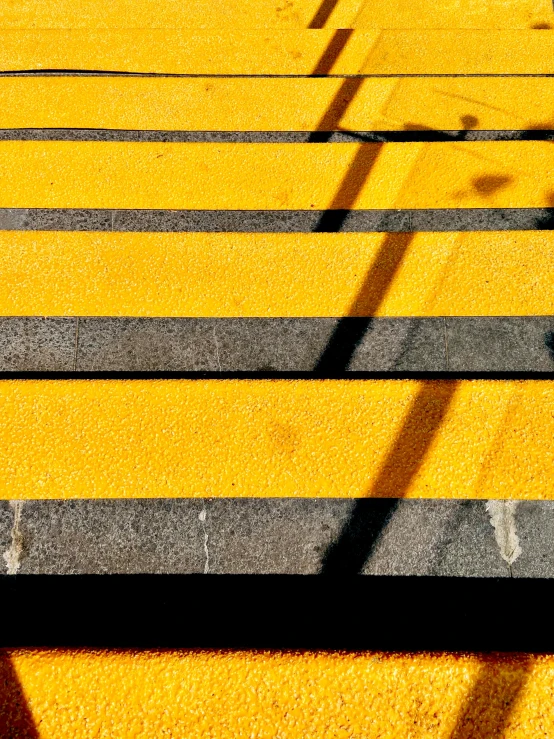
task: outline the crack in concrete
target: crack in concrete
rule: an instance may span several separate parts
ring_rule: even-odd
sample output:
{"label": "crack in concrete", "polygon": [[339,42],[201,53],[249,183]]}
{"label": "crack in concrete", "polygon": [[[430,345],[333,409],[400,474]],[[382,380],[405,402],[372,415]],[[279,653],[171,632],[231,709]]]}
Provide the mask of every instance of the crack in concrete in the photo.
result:
{"label": "crack in concrete", "polygon": [[8,501],[13,510],[14,516],[14,520],[11,532],[11,545],[2,555],[6,563],[6,571],[8,575],[16,575],[20,568],[21,561],[21,557],[23,550],[23,536],[20,529],[20,525],[23,501]]}
{"label": "crack in concrete", "polygon": [[521,555],[522,551],[516,529],[515,514],[518,505],[518,501],[508,500],[489,500],[486,504],[486,508],[490,518],[490,522],[494,529],[496,542],[499,548],[501,557],[510,567],[510,574],[512,565],[517,559]]}
{"label": "crack in concrete", "polygon": [[209,550],[208,546],[209,540],[209,536],[206,525],[207,511],[205,504],[198,518],[202,525],[204,540],[203,544],[204,548],[205,558],[204,570],[204,574],[209,574],[210,567]]}

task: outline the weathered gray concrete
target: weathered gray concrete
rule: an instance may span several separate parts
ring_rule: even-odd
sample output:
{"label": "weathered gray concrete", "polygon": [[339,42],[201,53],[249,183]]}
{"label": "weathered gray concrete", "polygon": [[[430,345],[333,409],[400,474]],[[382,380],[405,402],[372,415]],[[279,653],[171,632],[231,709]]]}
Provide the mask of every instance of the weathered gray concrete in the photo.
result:
{"label": "weathered gray concrete", "polygon": [[334,232],[384,232],[532,230],[554,228],[554,208],[506,209],[469,209],[406,210],[300,211],[176,210],[45,209],[0,209],[0,230],[44,230],[174,232],[308,232],[322,230],[321,219],[325,213],[327,221],[323,230]]}
{"label": "weathered gray concrete", "polygon": [[[502,558],[484,501],[424,500],[240,499],[119,500],[39,501],[23,503],[19,527],[21,550],[18,556],[19,573],[53,574],[136,573],[318,574],[423,575],[478,577],[530,576],[554,577],[554,503],[522,503],[516,511],[515,521],[522,552],[511,569]],[[0,546],[4,555],[10,548],[15,513],[7,501],[0,503]],[[6,557],[1,557],[0,572],[6,572]],[[328,566],[334,556],[334,568]]]}
{"label": "weathered gray concrete", "polygon": [[[97,319],[79,320],[79,341],[76,366],[78,370],[163,371],[313,371],[339,324],[339,319]],[[414,370],[440,371],[446,369],[443,319],[376,319],[370,322],[359,342],[352,347],[345,347],[347,358],[345,369],[361,371]]]}
{"label": "weathered gray concrete", "polygon": [[554,317],[480,318],[446,318],[446,326],[448,345],[448,366],[450,370],[463,372],[498,371],[554,371]]}
{"label": "weathered gray concrete", "polygon": [[74,363],[76,347],[76,319],[68,318],[0,318],[0,371],[70,371],[74,369]]}
{"label": "weathered gray concrete", "polygon": [[[298,372],[318,370],[321,357],[326,356],[326,371],[407,372],[549,372],[554,370],[554,317],[434,318],[321,319],[317,318],[292,319],[78,318],[78,342],[76,334],[77,318],[0,318],[0,371],[164,371],[253,372],[257,371]],[[361,326],[361,331],[350,331],[349,326]]]}
{"label": "weathered gray concrete", "polygon": [[97,209],[0,209],[0,230],[28,230],[33,231],[37,230],[52,231],[108,231],[112,230],[113,211]]}
{"label": "weathered gray concrete", "polygon": [[[67,501],[27,502],[23,504],[21,519],[23,542],[20,573],[60,574],[113,573],[156,573],[161,572],[184,573],[203,572],[205,561],[202,526],[199,518],[204,502],[191,500],[184,501],[98,500],[94,501]],[[6,516],[4,512],[0,524],[6,526]],[[6,539],[5,529],[1,538]]]}
{"label": "weathered gray concrete", "polygon": [[512,566],[513,575],[517,577],[554,577],[554,501],[523,501],[518,504],[516,516],[517,531],[522,551],[521,555]]}
{"label": "weathered gray concrete", "polygon": [[361,142],[374,143],[391,142],[428,141],[495,141],[518,140],[554,140],[554,132],[545,130],[458,130],[358,131],[352,130],[330,131],[203,131],[90,129],[29,129],[0,129],[0,140],[79,141],[181,142],[250,143],[326,143]]}
{"label": "weathered gray concrete", "polygon": [[94,371],[218,371],[217,350],[210,321],[170,319],[119,319],[85,318],[79,320],[79,339],[76,366],[77,370]]}
{"label": "weathered gray concrete", "polygon": [[415,232],[492,231],[550,229],[554,228],[554,208],[473,208],[461,209],[424,209],[410,211],[411,217],[411,229]]}
{"label": "weathered gray concrete", "polygon": [[[277,211],[247,210],[206,211],[192,210],[187,211],[149,210],[119,210],[114,213],[114,231],[170,232],[174,231],[207,232],[312,232],[320,229],[320,222],[324,211],[281,210]],[[379,210],[342,212],[333,210],[334,221],[327,225],[325,231],[364,232],[410,231],[410,211]]]}

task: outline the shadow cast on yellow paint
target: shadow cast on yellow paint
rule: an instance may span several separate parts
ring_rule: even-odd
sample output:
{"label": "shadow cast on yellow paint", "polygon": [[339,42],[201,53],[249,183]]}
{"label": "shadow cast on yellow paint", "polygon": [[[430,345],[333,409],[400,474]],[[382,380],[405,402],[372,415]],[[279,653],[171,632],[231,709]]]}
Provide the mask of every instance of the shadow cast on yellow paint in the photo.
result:
{"label": "shadow cast on yellow paint", "polygon": [[482,659],[482,663],[477,676],[458,716],[456,725],[448,739],[502,739],[506,736],[510,721],[518,700],[529,678],[533,660],[530,655],[491,655]]}
{"label": "shadow cast on yellow paint", "polygon": [[23,693],[22,687],[13,666],[8,652],[0,651],[0,738],[5,739],[39,739],[39,735]]}

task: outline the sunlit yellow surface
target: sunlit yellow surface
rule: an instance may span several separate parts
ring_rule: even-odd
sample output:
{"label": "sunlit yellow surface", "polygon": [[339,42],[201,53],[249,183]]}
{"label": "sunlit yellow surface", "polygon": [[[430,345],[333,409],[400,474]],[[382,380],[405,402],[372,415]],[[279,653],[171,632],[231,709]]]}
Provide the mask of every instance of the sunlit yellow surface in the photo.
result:
{"label": "sunlit yellow surface", "polygon": [[0,315],[208,317],[269,317],[408,316],[455,316],[554,315],[554,234],[550,231],[393,234],[370,233],[318,234],[263,234],[0,232]]}
{"label": "sunlit yellow surface", "polygon": [[63,69],[198,74],[393,74],[551,74],[554,62],[554,31],[548,30],[487,31],[483,30],[407,31],[356,31],[348,36],[348,31],[264,29],[245,31],[228,28],[222,31],[144,29],[116,30],[83,30],[5,31],[0,33],[0,70]]}
{"label": "sunlit yellow surface", "polygon": [[[225,0],[221,2],[206,2],[202,0],[189,0],[185,3],[178,0],[164,0],[163,4],[155,0],[117,0],[104,4],[96,0],[81,0],[77,3],[67,0],[43,0],[39,3],[28,0],[5,0],[0,10],[0,28],[8,29],[45,28],[87,28],[91,29],[110,28],[212,28],[217,31],[267,27],[274,28],[307,28],[321,4],[321,0]],[[547,17],[548,8],[525,6],[521,9],[511,0],[509,9],[518,15],[512,22],[522,24],[507,27],[528,27],[529,17]],[[364,4],[364,0],[338,0],[335,16],[340,22],[355,17]],[[494,9],[498,7],[497,17],[505,17],[507,8],[497,0],[490,5]]]}
{"label": "sunlit yellow surface", "polygon": [[554,78],[367,78],[361,81],[330,78],[225,78],[57,77],[0,77],[0,128],[73,128],[201,130],[206,131],[311,131],[320,128],[361,131],[448,130],[554,129],[554,112],[551,102],[554,95]]}
{"label": "sunlit yellow surface", "polygon": [[[228,739],[258,737],[373,739],[403,739],[407,737],[447,739],[489,739],[494,736],[516,739],[553,735],[554,717],[550,707],[554,683],[554,658],[547,655],[494,655],[342,653],[168,651],[164,652],[56,651],[21,650],[3,653],[1,670],[6,675],[10,656],[40,739],[93,739],[117,737],[174,737]],[[1,694],[8,725],[17,726],[15,715],[22,701],[8,681]]]}
{"label": "sunlit yellow surface", "polygon": [[223,28],[306,28],[312,24],[317,27],[338,28],[462,28],[513,29],[543,27],[550,21],[554,25],[552,6],[547,0],[463,0],[444,0],[439,4],[431,0],[421,0],[416,4],[407,0],[385,0],[379,4],[365,0],[340,0],[332,4],[316,0],[226,0],[222,2],[204,2],[200,0],[190,0],[186,3],[170,0],[160,3],[153,0],[115,0],[107,4],[101,4],[96,0],[81,0],[77,3],[66,0],[43,0],[39,3],[28,0],[5,0],[0,8],[0,28],[26,29],[31,28],[211,28],[219,30]]}
{"label": "sunlit yellow surface", "polygon": [[542,207],[554,204],[554,147],[551,142],[532,141],[360,144],[215,144],[0,141],[0,207],[26,208],[261,209],[338,209],[508,207]]}
{"label": "sunlit yellow surface", "polygon": [[554,383],[506,381],[291,381],[212,380],[120,381],[32,381],[0,382],[0,495],[12,499],[52,498],[245,497],[388,497],[553,499]]}

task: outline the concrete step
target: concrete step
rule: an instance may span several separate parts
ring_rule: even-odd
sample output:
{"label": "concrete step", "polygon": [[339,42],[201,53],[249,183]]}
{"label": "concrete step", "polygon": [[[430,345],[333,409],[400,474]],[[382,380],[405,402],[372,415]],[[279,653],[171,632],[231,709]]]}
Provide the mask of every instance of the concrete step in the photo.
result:
{"label": "concrete step", "polygon": [[352,575],[408,577],[433,576],[439,578],[552,578],[554,574],[554,554],[551,543],[554,532],[554,503],[550,501],[514,501],[363,499],[352,500],[273,498],[216,498],[204,499],[50,500],[0,503],[0,571],[13,575],[205,574],[220,575]]}
{"label": "concrete step", "polygon": [[529,376],[548,378],[553,369],[554,318],[533,317],[391,318],[294,319],[276,318],[193,319],[165,318],[0,318],[0,373],[18,373],[21,378],[37,373],[59,373],[58,378],[78,378],[80,372],[99,379],[103,373],[121,373],[120,378],[142,374],[142,378],[185,377],[189,373],[211,373],[213,378],[248,377],[252,379],[267,377],[299,378],[363,376],[367,379],[388,377],[436,378],[522,378]]}

